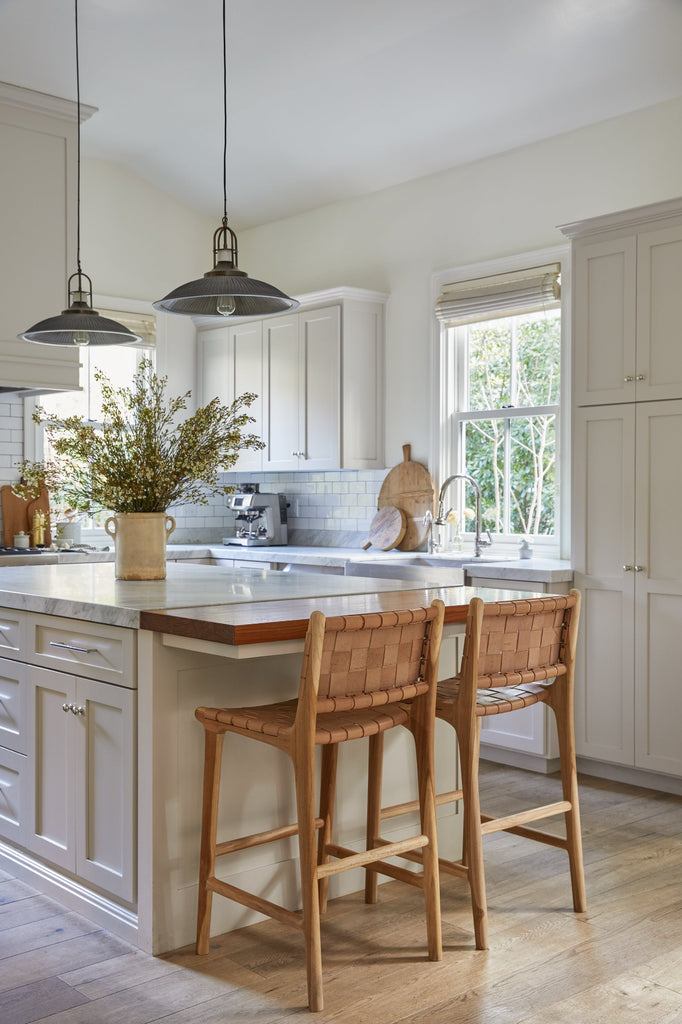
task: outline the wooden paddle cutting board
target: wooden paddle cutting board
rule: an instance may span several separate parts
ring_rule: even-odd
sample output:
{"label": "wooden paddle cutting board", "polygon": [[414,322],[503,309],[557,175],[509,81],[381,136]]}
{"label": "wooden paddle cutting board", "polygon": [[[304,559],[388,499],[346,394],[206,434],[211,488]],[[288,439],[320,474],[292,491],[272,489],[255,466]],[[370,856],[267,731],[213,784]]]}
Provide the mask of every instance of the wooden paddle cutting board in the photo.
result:
{"label": "wooden paddle cutting board", "polygon": [[[26,500],[17,496],[13,493],[11,485],[4,485],[1,489],[1,496],[3,527],[3,541],[6,546],[13,546],[14,536],[22,531],[30,535],[31,531],[33,512],[37,510],[46,512],[46,523],[49,524],[49,497],[47,489],[43,487],[36,499]],[[50,527],[46,525],[45,538],[45,545],[49,546],[51,542]]]}
{"label": "wooden paddle cutting board", "polygon": [[363,550],[373,546],[380,550],[390,550],[397,547],[403,539],[407,528],[407,518],[404,511],[388,504],[376,512],[371,524],[368,538],[362,545]]}
{"label": "wooden paddle cutting board", "polygon": [[424,522],[424,515],[429,509],[433,514],[435,497],[433,481],[426,467],[410,459],[411,445],[405,444],[403,448],[403,462],[390,470],[381,487],[378,500],[378,507],[394,506],[404,511],[407,518],[407,527],[403,538],[398,545],[399,550],[410,551],[419,547],[427,538],[429,531],[429,524]]}

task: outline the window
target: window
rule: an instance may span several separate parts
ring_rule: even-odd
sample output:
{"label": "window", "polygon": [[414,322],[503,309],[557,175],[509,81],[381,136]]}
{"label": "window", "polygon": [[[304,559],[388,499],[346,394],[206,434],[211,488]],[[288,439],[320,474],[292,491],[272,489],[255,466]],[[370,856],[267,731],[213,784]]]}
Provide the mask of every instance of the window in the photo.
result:
{"label": "window", "polygon": [[[441,321],[450,371],[442,426],[453,469],[448,472],[467,473],[477,482],[481,492],[482,527],[501,541],[527,537],[558,548],[559,503],[558,422],[561,379],[561,314],[559,298],[560,265],[555,264],[463,282],[443,287],[436,311]],[[472,533],[476,526],[473,518],[474,494],[460,482],[447,498],[458,514],[456,532]]]}
{"label": "window", "polygon": [[[101,390],[95,378],[96,370],[104,371],[114,387],[128,386],[143,358],[154,358],[155,332],[155,317],[149,314],[133,314],[111,310],[100,310],[100,312],[123,324],[142,337],[142,342],[133,345],[84,347],[79,352],[81,362],[79,382],[82,390],[77,392],[62,392],[42,395],[36,404],[63,417],[71,415],[80,415],[97,423],[101,418]],[[39,435],[36,439],[36,452],[38,458],[50,459],[53,455],[50,449],[49,440],[41,428],[36,428]],[[108,513],[103,512],[83,521],[83,528],[91,530],[102,528]]]}

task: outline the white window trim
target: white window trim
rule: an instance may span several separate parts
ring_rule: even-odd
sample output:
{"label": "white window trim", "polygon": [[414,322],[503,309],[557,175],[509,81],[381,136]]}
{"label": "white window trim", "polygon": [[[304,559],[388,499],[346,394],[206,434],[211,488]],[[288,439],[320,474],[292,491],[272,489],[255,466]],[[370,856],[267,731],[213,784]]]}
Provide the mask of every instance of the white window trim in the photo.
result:
{"label": "white window trim", "polygon": [[[559,457],[557,468],[559,483],[557,509],[557,537],[551,539],[533,538],[533,545],[539,553],[570,559],[570,486],[571,448],[570,421],[572,364],[571,359],[571,246],[563,245],[484,262],[460,266],[436,272],[431,277],[432,340],[431,349],[431,382],[430,465],[437,467],[436,490],[448,476],[458,471],[458,454],[448,423],[448,402],[454,401],[455,369],[447,341],[449,328],[440,323],[435,314],[436,303],[446,285],[552,263],[561,264],[561,363],[562,367],[557,434]],[[502,554],[511,554],[510,546],[501,543],[495,547]]]}
{"label": "white window trim", "polygon": [[[159,329],[159,321],[158,316],[151,302],[96,294],[93,298],[93,307],[98,310],[124,310],[130,313],[151,314],[157,316],[157,331],[156,356],[157,372],[160,372],[158,368],[160,347],[162,352],[162,362],[165,356],[165,331]],[[43,445],[44,429],[33,421],[33,413],[40,404],[40,396],[24,398],[23,459],[33,461],[41,461],[44,451]],[[82,538],[84,543],[96,545],[108,544],[112,541],[103,529],[82,530]]]}

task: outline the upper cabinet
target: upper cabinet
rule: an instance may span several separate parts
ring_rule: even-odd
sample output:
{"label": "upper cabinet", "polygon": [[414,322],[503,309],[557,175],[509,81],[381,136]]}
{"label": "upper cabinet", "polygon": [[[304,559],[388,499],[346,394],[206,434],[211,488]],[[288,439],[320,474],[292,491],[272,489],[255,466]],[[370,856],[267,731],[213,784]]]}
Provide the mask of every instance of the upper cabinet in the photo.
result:
{"label": "upper cabinet", "polygon": [[[76,163],[76,104],[0,82],[0,222],[2,226],[2,244],[0,248],[0,278],[3,283],[3,300],[0,304],[0,354],[6,379],[0,383],[31,385],[48,390],[78,387],[78,350],[42,346],[15,340],[18,334],[41,319],[55,315],[66,306],[66,278],[75,267]],[[36,267],[41,285],[36,287]]]}
{"label": "upper cabinet", "polygon": [[204,404],[216,395],[226,403],[248,390],[259,395],[251,408],[252,431],[262,437],[266,445],[262,452],[246,452],[233,468],[238,471],[273,471],[383,468],[383,380],[384,294],[356,289],[340,288],[301,297],[301,305],[295,313],[217,326],[207,321],[198,325],[199,399]]}
{"label": "upper cabinet", "polygon": [[574,403],[581,406],[676,398],[682,393],[682,346],[677,342],[682,316],[682,201],[674,201],[563,226],[564,233],[573,239],[573,283]]}

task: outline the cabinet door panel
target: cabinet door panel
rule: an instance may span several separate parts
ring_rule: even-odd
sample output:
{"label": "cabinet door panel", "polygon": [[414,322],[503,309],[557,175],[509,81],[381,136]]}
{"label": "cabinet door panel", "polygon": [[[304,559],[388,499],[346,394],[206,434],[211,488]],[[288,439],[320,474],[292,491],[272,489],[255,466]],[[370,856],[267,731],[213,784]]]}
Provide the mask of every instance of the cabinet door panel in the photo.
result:
{"label": "cabinet door panel", "polygon": [[634,692],[634,569],[624,570],[625,565],[634,565],[634,463],[635,405],[576,409],[573,457],[574,524],[573,537],[575,584],[584,593],[576,666],[576,746],[581,755],[631,765],[634,759],[633,714]]}
{"label": "cabinet door panel", "polygon": [[198,333],[198,352],[199,404],[206,405],[216,396],[222,404],[230,404],[235,398],[233,382],[230,377],[230,363],[228,354],[229,338],[229,330],[226,325],[217,328],[203,329]]}
{"label": "cabinet door panel", "polygon": [[27,686],[25,665],[8,659],[0,658],[0,746],[7,747],[21,753],[26,753],[26,696]]}
{"label": "cabinet door panel", "polygon": [[637,373],[646,379],[637,382],[637,400],[679,398],[682,393],[682,346],[679,341],[682,321],[682,226],[641,233],[638,239]]}
{"label": "cabinet door panel", "polygon": [[73,844],[74,826],[73,779],[75,770],[74,751],[74,717],[71,712],[63,710],[63,705],[75,703],[75,676],[51,670],[29,667],[28,682],[30,746],[29,751],[30,763],[27,811],[27,845],[29,849],[60,867],[73,871],[75,857]]}
{"label": "cabinet door panel", "polygon": [[28,764],[26,755],[0,746],[0,836],[20,844],[24,844],[27,817],[26,808],[26,785]]}
{"label": "cabinet door panel", "polygon": [[298,457],[292,453],[299,451],[299,346],[298,315],[292,315],[264,323],[264,365],[267,380],[264,392],[266,399],[264,414],[264,440],[267,446],[263,452],[263,469],[267,471],[298,469]]}
{"label": "cabinet door panel", "polygon": [[134,694],[122,688],[87,680],[78,680],[77,704],[85,710],[73,723],[78,733],[74,736],[80,768],[76,778],[76,873],[82,878],[128,901],[134,898],[133,820],[134,812],[133,770],[135,742]]}
{"label": "cabinet door panel", "polygon": [[636,764],[640,767],[682,776],[682,747],[679,724],[682,719],[682,688],[679,683],[682,660],[682,531],[679,525],[679,513],[682,497],[682,400],[640,404],[637,409],[637,445],[636,544],[637,562],[641,569],[636,576],[637,599],[636,616]]}
{"label": "cabinet door panel", "polygon": [[299,468],[310,470],[338,469],[339,464],[340,408],[340,310],[338,306],[323,309],[300,314],[301,372],[301,392],[304,398],[300,408],[299,433],[301,448],[305,454]]}
{"label": "cabinet door panel", "polygon": [[[230,351],[233,385],[233,396],[237,397],[247,392],[255,393],[257,397],[247,412],[255,421],[245,428],[245,432],[252,433],[262,438],[263,434],[263,356],[262,347],[263,327],[260,321],[234,326],[230,331]],[[262,467],[263,455],[261,450],[252,450],[246,449],[232,468],[236,471],[260,471]]]}
{"label": "cabinet door panel", "polygon": [[576,662],[576,688],[575,705],[576,747],[579,755],[632,766],[634,759],[634,729],[633,712],[634,690],[634,668],[633,615],[634,585],[632,577],[621,587],[608,587],[576,572],[575,585],[582,593],[581,619]]}
{"label": "cabinet door panel", "polygon": [[636,239],[632,236],[606,242],[584,243],[577,246],[575,256],[574,355],[574,382],[575,400],[578,405],[592,405],[632,400],[635,395],[636,358],[635,353],[636,295]]}

